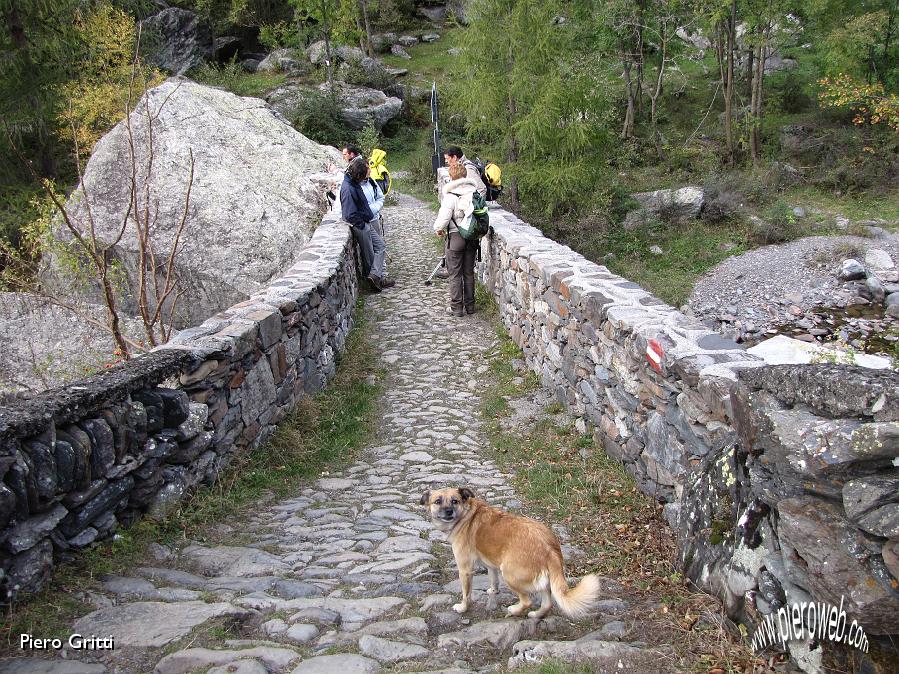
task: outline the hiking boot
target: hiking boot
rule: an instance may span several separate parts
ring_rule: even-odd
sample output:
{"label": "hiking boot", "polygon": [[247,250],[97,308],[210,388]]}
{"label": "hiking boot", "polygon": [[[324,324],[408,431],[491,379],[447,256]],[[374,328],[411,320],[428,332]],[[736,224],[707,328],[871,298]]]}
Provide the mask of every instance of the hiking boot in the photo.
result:
{"label": "hiking boot", "polygon": [[437,272],[435,276],[438,278],[443,279],[448,279],[449,273],[448,275],[448,271],[445,267],[441,267]]}
{"label": "hiking boot", "polygon": [[464,315],[462,310],[460,309],[454,309],[451,307],[447,307],[446,311],[447,315],[458,317],[462,317]]}
{"label": "hiking boot", "polygon": [[380,285],[381,289],[393,287],[396,285],[396,281],[391,278],[382,278],[380,281]]}
{"label": "hiking boot", "polygon": [[370,287],[373,292],[381,292],[381,283],[378,277],[373,275],[369,275],[367,279],[369,283]]}
{"label": "hiking boot", "polygon": [[469,315],[476,313],[477,309],[473,306],[471,307],[466,307],[465,309],[465,313]]}

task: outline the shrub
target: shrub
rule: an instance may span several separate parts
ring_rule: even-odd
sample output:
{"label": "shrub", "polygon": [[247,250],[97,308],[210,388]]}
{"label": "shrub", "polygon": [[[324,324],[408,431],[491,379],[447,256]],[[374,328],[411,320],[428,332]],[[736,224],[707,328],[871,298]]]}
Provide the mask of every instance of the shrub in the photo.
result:
{"label": "shrub", "polygon": [[767,166],[754,168],[750,174],[746,177],[743,191],[748,201],[756,205],[770,204],[780,194],[798,182],[801,177],[796,169],[789,165],[779,162],[773,162]]}
{"label": "shrub", "polygon": [[705,197],[703,208],[699,217],[708,224],[715,225],[731,221],[737,216],[745,200],[745,196],[741,193],[724,184],[713,182],[704,187]]}
{"label": "shrub", "polygon": [[318,143],[337,146],[347,139],[355,134],[342,119],[341,110],[337,103],[336,99],[331,96],[317,92],[310,92],[289,117],[294,127],[306,136]]}
{"label": "shrub", "polygon": [[371,88],[383,91],[391,86],[394,82],[394,78],[382,67],[376,64],[367,68],[360,62],[340,64],[340,75],[347,83]]}
{"label": "shrub", "polygon": [[768,100],[769,109],[789,114],[793,114],[805,112],[812,106],[813,100],[809,94],[810,86],[814,78],[798,69],[793,69],[774,73],[767,76]]}
{"label": "shrub", "polygon": [[408,178],[413,185],[423,189],[433,189],[435,182],[432,170],[431,155],[417,155],[411,160],[409,169]]}
{"label": "shrub", "polygon": [[756,244],[763,245],[787,242],[799,237],[802,231],[789,205],[785,202],[778,199],[766,210],[764,219],[754,219],[752,223],[751,238]]}
{"label": "shrub", "polygon": [[39,215],[34,200],[39,200],[43,193],[37,183],[0,184],[0,246],[4,243],[16,248],[19,246],[21,231],[23,224],[34,220]]}
{"label": "shrub", "polygon": [[261,97],[285,82],[285,75],[277,73],[247,73],[233,58],[230,62],[220,65],[204,63],[191,71],[190,76],[198,82],[223,88],[239,96]]}
{"label": "shrub", "polygon": [[358,133],[356,137],[356,143],[363,152],[363,156],[370,157],[372,150],[380,145],[380,136],[375,126],[373,118],[370,115],[365,126]]}
{"label": "shrub", "polygon": [[377,24],[395,31],[404,29],[410,25],[415,17],[415,13],[416,9],[414,0],[380,0],[377,4]]}
{"label": "shrub", "polygon": [[310,29],[299,23],[287,23],[282,21],[272,24],[268,24],[261,26],[259,34],[259,42],[270,51],[282,48],[291,48],[301,50],[305,48],[309,41]]}

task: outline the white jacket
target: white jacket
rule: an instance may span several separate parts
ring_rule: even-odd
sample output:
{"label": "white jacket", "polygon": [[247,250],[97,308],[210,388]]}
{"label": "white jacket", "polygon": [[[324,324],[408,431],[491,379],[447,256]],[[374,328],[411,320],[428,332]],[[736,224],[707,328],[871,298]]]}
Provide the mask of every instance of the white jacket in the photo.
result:
{"label": "white jacket", "polygon": [[451,221],[455,219],[458,223],[464,216],[464,211],[459,204],[461,196],[475,192],[476,188],[475,182],[468,177],[451,181],[443,186],[443,196],[438,214],[433,226],[435,234],[446,231],[450,233],[458,231],[456,225]]}

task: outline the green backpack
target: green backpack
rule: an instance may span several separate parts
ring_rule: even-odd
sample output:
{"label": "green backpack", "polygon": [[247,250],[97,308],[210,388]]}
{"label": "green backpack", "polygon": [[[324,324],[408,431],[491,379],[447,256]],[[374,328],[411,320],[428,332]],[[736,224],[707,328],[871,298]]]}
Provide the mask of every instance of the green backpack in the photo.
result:
{"label": "green backpack", "polygon": [[[488,233],[489,229],[489,216],[487,207],[485,197],[475,190],[470,196],[472,208],[470,214],[467,208],[463,207],[465,214],[461,222],[456,222],[454,218],[452,219],[457,228],[460,235],[467,241],[477,241]],[[461,200],[464,196],[457,193],[450,193]]]}

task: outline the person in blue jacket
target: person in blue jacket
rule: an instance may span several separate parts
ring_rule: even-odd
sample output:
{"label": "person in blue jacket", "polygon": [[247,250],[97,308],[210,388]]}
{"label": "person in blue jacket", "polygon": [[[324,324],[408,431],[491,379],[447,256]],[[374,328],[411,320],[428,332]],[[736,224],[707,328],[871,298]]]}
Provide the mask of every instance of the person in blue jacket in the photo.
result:
{"label": "person in blue jacket", "polygon": [[384,200],[383,193],[374,181],[370,179],[368,164],[364,158],[358,157],[351,161],[347,168],[340,192],[342,216],[345,221],[350,224],[352,233],[359,245],[362,258],[363,270],[373,290],[377,291],[395,285],[395,281],[386,277],[386,244],[375,226]]}

